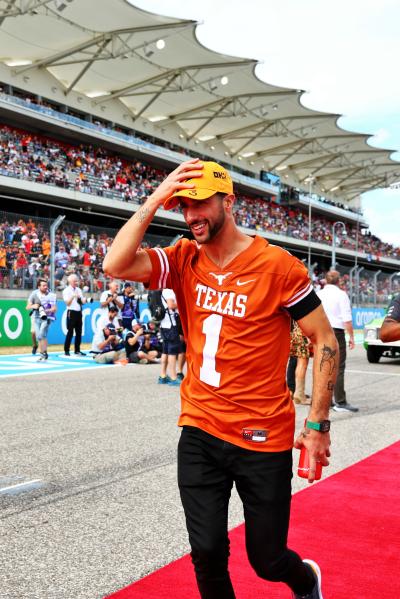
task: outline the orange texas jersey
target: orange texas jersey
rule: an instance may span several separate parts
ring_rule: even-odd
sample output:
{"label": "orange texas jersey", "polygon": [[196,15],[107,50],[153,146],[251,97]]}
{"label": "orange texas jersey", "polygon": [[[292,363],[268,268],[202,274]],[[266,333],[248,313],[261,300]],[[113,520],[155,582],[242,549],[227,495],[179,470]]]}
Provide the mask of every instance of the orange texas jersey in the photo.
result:
{"label": "orange texas jersey", "polygon": [[294,432],[294,409],[286,384],[286,371],[289,349],[290,317],[286,309],[311,293],[312,289],[306,268],[300,261],[285,250],[269,244],[265,239],[255,236],[251,244],[222,270],[206,256],[205,247],[183,238],[174,247],[147,249],[152,265],[152,274],[148,285],[150,289],[172,288],[175,292],[187,346],[187,373],[181,385],[181,414],[178,424],[195,426],[219,438],[239,446],[260,451],[282,451],[292,447]]}

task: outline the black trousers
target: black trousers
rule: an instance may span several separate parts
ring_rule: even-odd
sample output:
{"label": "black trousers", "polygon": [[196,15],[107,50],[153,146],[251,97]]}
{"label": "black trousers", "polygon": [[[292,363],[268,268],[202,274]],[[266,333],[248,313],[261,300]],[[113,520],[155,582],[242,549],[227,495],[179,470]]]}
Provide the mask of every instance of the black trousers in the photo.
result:
{"label": "black trousers", "polygon": [[288,388],[294,393],[296,384],[295,383],[295,374],[297,363],[297,357],[294,356],[290,356],[289,359],[287,367],[287,376],[286,374],[287,384]]}
{"label": "black trousers", "polygon": [[314,585],[313,575],[297,554],[287,548],[287,538],[291,499],[292,451],[268,453],[248,450],[221,440],[197,428],[184,426],[178,446],[178,480],[182,503],[184,508],[191,549],[191,555],[195,570],[198,586],[202,599],[234,599],[235,595],[228,571],[229,544],[228,533],[228,505],[234,481],[244,508],[246,547],[249,560],[257,575],[267,580],[286,582],[294,592],[301,594],[310,593]]}
{"label": "black trousers", "polygon": [[67,333],[64,344],[64,351],[69,353],[72,338],[75,333],[75,352],[79,352],[80,350],[82,331],[82,311],[68,310],[67,315]]}
{"label": "black trousers", "polygon": [[335,403],[339,404],[343,404],[347,403],[346,394],[344,386],[344,379],[346,362],[347,352],[346,345],[345,332],[343,329],[333,328],[339,347],[339,361],[338,374],[334,389],[334,393]]}

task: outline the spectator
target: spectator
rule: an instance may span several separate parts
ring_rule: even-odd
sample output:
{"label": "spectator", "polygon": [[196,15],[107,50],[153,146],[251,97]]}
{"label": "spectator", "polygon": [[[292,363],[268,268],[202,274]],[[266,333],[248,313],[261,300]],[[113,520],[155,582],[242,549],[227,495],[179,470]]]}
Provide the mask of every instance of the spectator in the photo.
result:
{"label": "spectator", "polygon": [[161,297],[165,308],[165,314],[160,323],[160,331],[162,340],[161,371],[158,381],[159,384],[167,384],[171,386],[178,386],[182,380],[177,378],[176,363],[177,365],[177,357],[181,349],[181,342],[179,334],[179,319],[175,294],[172,289],[164,289]]}
{"label": "spectator", "polygon": [[290,357],[293,357],[297,358],[295,371],[295,387],[293,395],[293,400],[295,404],[309,405],[311,404],[309,396],[305,394],[305,385],[307,368],[310,355],[310,342],[304,335],[300,327],[296,321],[292,321],[292,325],[290,343]]}
{"label": "spectator", "polygon": [[326,276],[327,283],[322,290],[317,292],[337,340],[339,349],[339,366],[337,379],[334,388],[334,397],[333,410],[340,412],[358,412],[358,408],[348,403],[344,386],[344,380],[346,360],[346,345],[345,330],[349,336],[349,347],[351,350],[355,348],[352,320],[352,315],[350,301],[346,292],[339,288],[340,275],[338,271],[330,270]]}
{"label": "spectator", "polygon": [[75,355],[82,356],[86,355],[80,350],[82,331],[82,306],[87,301],[78,285],[79,280],[76,274],[70,274],[68,277],[68,285],[63,291],[63,298],[67,307],[67,333],[64,344],[64,356],[70,356],[70,346],[73,335],[75,334],[75,340],[74,344],[75,350]]}
{"label": "spectator", "polygon": [[66,269],[70,260],[69,254],[66,252],[65,247],[64,245],[60,245],[58,250],[55,254],[54,258],[55,262],[55,266],[61,268]]}

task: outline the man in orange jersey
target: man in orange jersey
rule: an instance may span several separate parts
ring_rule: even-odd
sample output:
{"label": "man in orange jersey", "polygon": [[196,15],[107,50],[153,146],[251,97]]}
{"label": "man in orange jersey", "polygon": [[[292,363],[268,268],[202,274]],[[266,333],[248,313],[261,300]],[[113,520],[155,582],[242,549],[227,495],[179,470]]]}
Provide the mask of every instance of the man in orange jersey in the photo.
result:
{"label": "man in orange jersey", "polygon": [[[327,467],[330,443],[328,413],[337,370],[337,342],[303,264],[285,250],[269,244],[263,237],[245,235],[235,226],[233,185],[228,172],[218,164],[194,159],[181,164],[167,177],[118,233],[104,261],[104,271],[113,277],[144,282],[150,289],[172,288],[175,292],[187,346],[187,374],[181,384],[181,412],[179,423],[183,428],[178,449],[178,479],[199,590],[203,599],[231,599],[235,597],[228,571],[229,542],[227,528],[229,497],[234,482],[243,503],[248,557],[257,575],[269,581],[284,581],[291,589],[295,598],[322,599],[319,567],[314,561],[303,560],[287,547],[291,492],[294,409],[285,380],[291,317],[298,321],[305,335],[311,339],[315,349],[312,403],[306,425],[295,443],[296,449],[306,446],[310,460],[309,482],[313,482],[317,460]],[[139,250],[144,233],[158,208],[170,209],[179,204],[195,241],[181,239],[176,246]]]}

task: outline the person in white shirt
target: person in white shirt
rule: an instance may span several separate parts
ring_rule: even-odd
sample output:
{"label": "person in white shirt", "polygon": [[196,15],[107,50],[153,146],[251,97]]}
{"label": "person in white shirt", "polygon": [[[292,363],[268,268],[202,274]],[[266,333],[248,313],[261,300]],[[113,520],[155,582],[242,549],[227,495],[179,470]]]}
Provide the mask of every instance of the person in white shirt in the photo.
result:
{"label": "person in white shirt", "polygon": [[102,315],[107,315],[110,306],[116,307],[118,312],[119,319],[121,314],[121,309],[124,305],[123,296],[118,292],[119,285],[117,281],[113,280],[108,283],[108,289],[102,292],[100,299],[100,303],[102,310]]}
{"label": "person in white shirt", "polygon": [[[161,372],[158,381],[159,384],[167,384],[171,386],[179,386],[181,379],[177,377],[176,365],[181,345],[179,331],[179,318],[175,294],[172,289],[164,289],[161,297],[165,310],[165,314],[160,323],[160,331],[162,339]],[[169,375],[167,373],[168,369]]]}
{"label": "person in white shirt", "polygon": [[92,341],[91,353],[95,354],[94,359],[97,363],[104,364],[114,363],[125,356],[123,340],[120,336],[120,325],[117,316],[117,308],[111,305],[106,314],[101,315],[96,324],[96,331]]}
{"label": "person in white shirt", "polygon": [[75,355],[86,355],[80,350],[82,331],[82,305],[86,303],[87,301],[78,285],[79,278],[75,273],[68,276],[68,285],[63,291],[63,299],[65,302],[68,310],[67,313],[67,333],[64,344],[64,352],[65,356],[70,356],[70,347],[72,338],[75,333],[75,340],[74,344],[75,348]]}
{"label": "person in white shirt", "polygon": [[358,412],[358,408],[351,405],[347,402],[346,394],[344,386],[344,377],[347,353],[345,332],[347,332],[349,339],[349,349],[353,350],[355,346],[351,307],[349,298],[345,291],[339,289],[340,273],[335,270],[330,270],[326,276],[326,283],[325,287],[317,292],[329,321],[337,339],[339,347],[339,366],[337,379],[334,388],[334,399],[333,410],[340,412]]}

